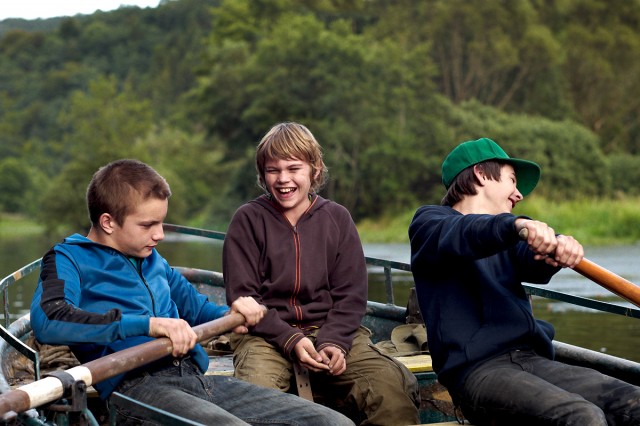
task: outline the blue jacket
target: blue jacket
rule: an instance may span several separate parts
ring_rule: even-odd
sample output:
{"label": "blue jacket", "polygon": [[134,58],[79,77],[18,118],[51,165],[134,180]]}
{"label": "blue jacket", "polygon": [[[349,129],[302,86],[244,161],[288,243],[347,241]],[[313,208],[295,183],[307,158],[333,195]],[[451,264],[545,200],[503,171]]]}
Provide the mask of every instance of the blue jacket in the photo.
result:
{"label": "blue jacket", "polygon": [[[55,246],[42,258],[40,278],[31,305],[31,323],[36,337],[41,343],[68,345],[82,364],[132,346],[154,339],[148,336],[150,317],[181,318],[193,326],[221,317],[228,311],[228,307],[209,303],[207,297],[197,292],[185,278],[169,266],[166,260],[154,249],[151,255],[143,259],[130,259],[117,250],[94,242],[78,234],[74,234]],[[94,385],[102,398],[107,398],[122,379],[123,374]],[[208,356],[199,344],[189,354],[204,373],[208,366]]]}
{"label": "blue jacket", "polygon": [[514,224],[517,217],[511,214],[487,215],[472,214],[464,215],[447,206],[423,206],[417,211],[409,228],[411,247],[411,264],[421,311],[427,327],[428,345],[439,381],[454,393],[472,369],[481,362],[515,349],[532,349],[541,356],[554,358],[552,343],[554,330],[550,323],[534,319],[530,303],[521,282],[546,284],[559,269],[535,260],[527,244],[519,240]]}

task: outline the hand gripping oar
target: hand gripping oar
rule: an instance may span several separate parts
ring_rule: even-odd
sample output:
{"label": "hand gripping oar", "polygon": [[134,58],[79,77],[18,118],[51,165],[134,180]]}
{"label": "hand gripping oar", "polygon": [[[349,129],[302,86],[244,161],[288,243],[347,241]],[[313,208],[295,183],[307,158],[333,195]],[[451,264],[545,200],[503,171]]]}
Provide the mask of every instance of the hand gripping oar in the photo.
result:
{"label": "hand gripping oar", "polygon": [[[630,302],[640,308],[640,287],[612,272],[600,266],[585,258],[583,258],[573,269],[577,272],[596,283]],[[519,235],[521,239],[526,241],[528,236],[528,230],[524,228],[519,231]]]}
{"label": "hand gripping oar", "polygon": [[[91,385],[157,360],[171,354],[173,350],[169,337],[163,337],[115,353],[66,370],[76,381],[83,380],[87,387]],[[64,395],[63,382],[55,377],[47,377],[0,395],[0,419],[5,419],[5,416],[25,411],[59,399]],[[233,313],[218,319],[193,327],[198,343],[226,332],[246,322],[243,315],[239,313]]]}

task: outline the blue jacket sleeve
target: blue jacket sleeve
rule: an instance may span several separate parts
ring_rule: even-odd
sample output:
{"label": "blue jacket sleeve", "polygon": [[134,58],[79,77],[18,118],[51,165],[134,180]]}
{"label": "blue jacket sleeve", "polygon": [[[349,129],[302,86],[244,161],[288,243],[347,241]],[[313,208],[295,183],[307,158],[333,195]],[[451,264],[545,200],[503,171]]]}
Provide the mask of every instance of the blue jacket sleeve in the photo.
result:
{"label": "blue jacket sleeve", "polygon": [[40,279],[31,303],[31,324],[36,337],[41,343],[56,344],[70,344],[88,342],[100,344],[106,344],[118,339],[124,339],[131,336],[147,335],[149,327],[149,315],[123,315],[122,310],[116,307],[109,309],[102,313],[85,310],[80,307],[82,295],[80,273],[74,261],[65,254],[52,249],[42,259]]}

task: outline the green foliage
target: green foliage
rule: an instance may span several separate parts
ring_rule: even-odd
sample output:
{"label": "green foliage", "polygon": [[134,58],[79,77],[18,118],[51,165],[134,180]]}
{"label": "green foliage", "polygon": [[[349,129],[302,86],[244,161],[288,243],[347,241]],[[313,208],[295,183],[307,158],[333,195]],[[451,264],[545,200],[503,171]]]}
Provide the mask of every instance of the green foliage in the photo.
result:
{"label": "green foliage", "polygon": [[[377,42],[362,34],[354,33],[349,21],[337,19],[328,24],[309,14],[297,15],[281,10],[279,15],[272,10],[268,37],[257,39],[246,31],[239,30],[237,21],[227,17],[255,7],[254,3],[230,2],[218,13],[219,21],[208,59],[209,66],[192,95],[194,101],[211,119],[205,122],[209,132],[226,142],[230,156],[250,166],[248,150],[253,150],[262,135],[276,122],[292,120],[301,122],[309,127],[323,146],[332,178],[325,190],[325,195],[344,204],[358,217],[379,214],[386,208],[396,208],[417,195],[405,190],[405,185],[416,186],[411,164],[420,169],[425,166],[424,160],[414,155],[415,150],[421,148],[423,136],[438,138],[438,123],[423,111],[433,109],[435,91],[429,80],[432,69],[424,45],[409,51],[399,51],[390,40]],[[243,181],[231,185],[244,194],[250,194],[256,178],[247,172]],[[218,31],[237,39],[219,42]],[[220,86],[227,89],[221,95],[216,91]]]}
{"label": "green foliage", "polygon": [[137,152],[131,149],[132,143],[136,138],[144,135],[151,127],[152,122],[148,101],[138,100],[128,83],[119,91],[115,77],[103,77],[92,81],[87,92],[77,91],[71,95],[68,109],[62,111],[58,120],[65,130],[59,149],[60,154],[70,157],[70,161],[81,161],[97,167],[107,161],[127,156],[137,156]]}
{"label": "green foliage", "polygon": [[[191,134],[169,127],[155,128],[144,137],[135,141],[135,150],[141,153],[139,159],[148,163],[167,179],[172,189],[172,194],[167,222],[174,223],[189,223],[201,227],[226,224],[219,218],[222,214],[228,223],[232,211],[226,210],[224,183],[235,170],[223,161],[225,149],[221,143],[213,143],[201,134]],[[214,223],[206,221],[210,218]]]}
{"label": "green foliage", "polygon": [[[16,159],[30,178],[23,201],[1,206],[27,215],[39,211],[48,228],[86,226],[83,197],[90,175],[103,163],[119,157],[135,157],[151,163],[167,177],[174,191],[169,220],[223,228],[237,206],[258,194],[252,154],[260,138],[276,122],[292,120],[306,124],[322,144],[331,179],[322,194],[347,206],[356,219],[392,217],[419,203],[439,201],[444,191],[439,179],[442,159],[456,143],[485,135],[500,142],[510,155],[533,159],[544,168],[537,195],[554,201],[584,197],[621,197],[637,194],[637,158],[640,151],[640,79],[640,2],[617,0],[506,1],[426,0],[385,1],[249,0],[165,0],[156,9],[121,8],[112,12],[40,22],[2,21],[0,32],[0,159]],[[16,169],[2,178],[15,183]]]}
{"label": "green foliage", "polygon": [[41,235],[44,229],[37,223],[31,220],[26,219],[21,216],[4,213],[0,213],[0,238],[5,239],[17,237],[25,238],[24,237]]}
{"label": "green foliage", "polygon": [[417,208],[407,210],[394,216],[386,216],[377,220],[365,219],[357,224],[357,227],[362,241],[368,243],[409,243],[408,234],[408,229]]}
{"label": "green foliage", "polygon": [[640,86],[637,76],[640,71],[640,39],[638,29],[640,18],[640,3],[636,1],[613,0],[593,0],[588,2],[580,1],[571,2],[563,18],[566,24],[559,38],[566,47],[564,69],[569,81],[570,97],[581,123],[601,135],[605,152],[621,151],[636,154],[640,152],[637,94]]}
{"label": "green foliage", "polygon": [[462,141],[484,137],[492,138],[501,145],[510,156],[528,159],[539,164],[542,170],[541,182],[535,192],[551,199],[568,199],[587,196],[609,196],[611,184],[607,159],[600,150],[598,136],[571,121],[559,122],[537,117],[504,113],[496,109],[471,101],[451,110],[449,121],[459,134],[449,149]]}
{"label": "green foliage", "polygon": [[[640,212],[637,207],[640,202],[638,197],[627,198],[614,200],[601,198],[590,198],[584,197],[562,203],[554,202],[534,194],[517,204],[513,214],[525,215],[549,224],[556,232],[572,236],[586,246],[597,246],[615,244],[627,244],[637,242],[640,238]],[[407,231],[418,205],[393,216],[388,216],[376,220],[366,219],[357,223],[357,227],[364,243],[408,243]]]}
{"label": "green foliage", "polygon": [[0,21],[0,37],[6,33],[14,30],[39,31],[45,32],[55,30],[65,18],[56,17],[54,18],[44,19],[28,20],[20,18],[10,18]]}
{"label": "green foliage", "polygon": [[636,198],[628,198],[616,200],[597,198],[579,198],[571,202],[558,203],[536,197],[516,205],[514,213],[523,214],[550,224],[556,232],[573,236],[585,245],[603,245],[615,243],[632,243],[640,240],[640,213],[637,207],[640,200]]}
{"label": "green foliage", "polygon": [[91,177],[98,168],[108,162],[121,158],[140,158],[145,151],[135,144],[136,139],[145,135],[151,129],[151,118],[146,102],[136,100],[127,86],[119,93],[114,78],[101,78],[91,83],[88,92],[74,92],[67,110],[60,112],[60,121],[65,127],[61,142],[52,142],[54,152],[60,157],[67,159],[59,173],[49,182],[42,198],[43,209],[38,213],[48,231],[55,231],[60,223],[75,229],[82,229],[88,225],[84,196]]}
{"label": "green foliage", "polygon": [[623,196],[623,194],[634,196],[640,195],[640,185],[637,184],[640,182],[640,156],[636,155],[622,154],[614,154],[609,157],[609,173],[612,179],[614,193],[618,196]]}
{"label": "green foliage", "polygon": [[91,165],[81,162],[68,162],[61,172],[48,183],[48,189],[39,201],[40,211],[35,215],[45,228],[47,233],[51,233],[67,231],[78,232],[88,231],[90,224],[86,207],[85,195],[88,184],[93,174],[97,169]]}
{"label": "green foliage", "polygon": [[28,167],[23,166],[17,158],[10,157],[0,160],[0,188],[3,188],[0,192],[0,211],[15,213],[24,211],[26,206],[26,202],[30,201],[28,197],[33,184]]}

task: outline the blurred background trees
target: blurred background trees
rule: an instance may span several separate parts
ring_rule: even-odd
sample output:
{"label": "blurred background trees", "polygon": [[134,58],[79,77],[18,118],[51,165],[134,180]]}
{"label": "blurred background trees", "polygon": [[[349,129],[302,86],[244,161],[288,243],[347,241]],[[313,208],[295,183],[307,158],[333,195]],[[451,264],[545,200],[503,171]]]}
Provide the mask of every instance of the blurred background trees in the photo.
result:
{"label": "blurred background trees", "polygon": [[124,7],[112,12],[35,22],[15,20],[0,21],[0,211],[35,217],[52,230],[61,226],[82,229],[88,225],[82,197],[91,175],[101,165],[116,158],[135,157],[148,162],[166,176],[173,189],[169,221],[223,229],[237,206],[259,194],[253,162],[254,147],[273,123],[297,120],[309,127],[324,148],[331,179],[322,194],[347,206],[356,220],[396,214],[443,197],[439,168],[444,155],[459,142],[485,136],[498,141],[510,155],[529,158],[541,164],[544,173],[537,194],[552,200],[586,196],[619,197],[640,195],[636,177],[640,168],[640,30],[640,2],[636,0],[523,0],[518,2],[449,0],[165,0],[155,9]]}

